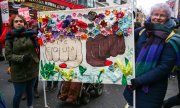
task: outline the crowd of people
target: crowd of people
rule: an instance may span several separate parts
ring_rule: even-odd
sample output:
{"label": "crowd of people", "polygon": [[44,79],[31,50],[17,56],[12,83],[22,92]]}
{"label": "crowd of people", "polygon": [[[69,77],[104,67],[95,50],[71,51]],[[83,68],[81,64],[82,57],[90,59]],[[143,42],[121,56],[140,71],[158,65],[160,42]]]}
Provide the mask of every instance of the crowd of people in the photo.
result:
{"label": "crowd of people", "polygon": [[[151,8],[150,15],[144,23],[142,24],[138,22],[135,23],[135,29],[134,33],[135,39],[135,77],[131,81],[132,85],[126,86],[123,95],[126,100],[130,106],[136,106],[136,108],[161,108],[163,105],[163,108],[170,108],[177,105],[180,105],[180,40],[180,24],[178,20],[171,17],[171,10],[169,6],[165,3],[158,3]],[[33,102],[34,96],[39,99],[38,86],[39,58],[39,53],[36,49],[40,48],[37,42],[38,25],[36,19],[29,22],[26,21],[23,16],[19,15],[11,16],[9,24],[4,26],[4,31],[1,35],[0,40],[1,46],[1,50],[0,61],[6,60],[9,64],[9,72],[14,89],[13,108],[19,108],[20,102],[22,98],[27,100],[27,108],[33,108]],[[176,73],[178,81],[179,93],[176,95],[166,100],[164,100],[167,90],[168,82],[168,78],[172,71]],[[62,95],[58,98],[66,99],[70,102],[74,101],[78,96],[68,99],[68,94],[71,90],[70,85],[74,85],[66,81]],[[53,82],[49,81],[47,83],[46,91],[57,90],[58,86],[58,81]],[[77,93],[73,93],[78,95],[78,91],[80,87],[80,83],[75,85],[74,87]],[[136,94],[135,100],[135,104],[133,104],[133,92],[135,90]],[[1,96],[0,101],[4,102]]]}

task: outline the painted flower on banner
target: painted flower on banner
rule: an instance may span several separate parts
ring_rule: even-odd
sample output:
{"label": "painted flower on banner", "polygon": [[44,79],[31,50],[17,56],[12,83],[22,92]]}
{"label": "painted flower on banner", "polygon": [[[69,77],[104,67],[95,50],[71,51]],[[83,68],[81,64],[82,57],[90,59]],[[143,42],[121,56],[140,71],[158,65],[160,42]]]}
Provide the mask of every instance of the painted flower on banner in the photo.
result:
{"label": "painted flower on banner", "polygon": [[58,30],[63,31],[65,29],[62,27],[64,23],[60,21],[56,24],[56,26]]}
{"label": "painted flower on banner", "polygon": [[116,15],[112,14],[108,16],[106,16],[104,20],[105,20],[106,23],[107,21],[107,26],[112,26],[113,24],[116,20],[115,16]]}
{"label": "painted flower on banner", "polygon": [[116,18],[117,20],[124,17],[124,12],[121,11],[116,13]]}
{"label": "painted flower on banner", "polygon": [[93,11],[90,11],[88,14],[88,18],[90,21],[94,21],[96,19],[97,15],[97,13]]}
{"label": "painted flower on banner", "polygon": [[99,34],[100,34],[100,30],[96,28],[95,27],[92,31],[93,35],[95,35],[95,36]]}
{"label": "painted flower on banner", "polygon": [[110,13],[110,10],[105,10],[105,14],[106,16],[110,15],[111,11]]}

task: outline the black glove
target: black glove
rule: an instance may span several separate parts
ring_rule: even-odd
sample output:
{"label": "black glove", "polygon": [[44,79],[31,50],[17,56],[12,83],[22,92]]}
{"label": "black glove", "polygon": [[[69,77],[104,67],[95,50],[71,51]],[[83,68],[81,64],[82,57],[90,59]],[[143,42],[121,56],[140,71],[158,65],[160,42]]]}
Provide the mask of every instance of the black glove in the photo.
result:
{"label": "black glove", "polygon": [[131,84],[132,84],[130,88],[132,90],[134,90],[138,88],[139,86],[136,80],[135,79],[131,79]]}
{"label": "black glove", "polygon": [[25,54],[23,57],[23,62],[25,62],[29,61],[32,57],[32,55],[30,54]]}

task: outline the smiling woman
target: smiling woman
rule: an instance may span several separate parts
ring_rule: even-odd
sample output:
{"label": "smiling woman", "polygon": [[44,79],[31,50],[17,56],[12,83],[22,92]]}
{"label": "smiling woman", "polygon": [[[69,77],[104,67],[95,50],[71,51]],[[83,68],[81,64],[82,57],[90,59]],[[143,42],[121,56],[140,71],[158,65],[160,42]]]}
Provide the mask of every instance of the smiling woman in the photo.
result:
{"label": "smiling woman", "polygon": [[168,77],[169,73],[175,65],[176,65],[180,66],[180,57],[179,53],[180,49],[180,39],[179,35],[175,34],[173,30],[176,24],[174,20],[170,18],[171,14],[171,10],[169,6],[165,3],[159,3],[154,5],[151,9],[150,16],[144,23],[144,27],[142,27],[135,29],[135,52],[136,57],[135,70],[135,78],[131,80],[131,86],[126,88],[124,92],[124,96],[127,101],[128,101],[129,105],[133,105],[133,90],[136,90],[136,102],[135,104],[136,108],[161,108],[166,93],[168,81]]}

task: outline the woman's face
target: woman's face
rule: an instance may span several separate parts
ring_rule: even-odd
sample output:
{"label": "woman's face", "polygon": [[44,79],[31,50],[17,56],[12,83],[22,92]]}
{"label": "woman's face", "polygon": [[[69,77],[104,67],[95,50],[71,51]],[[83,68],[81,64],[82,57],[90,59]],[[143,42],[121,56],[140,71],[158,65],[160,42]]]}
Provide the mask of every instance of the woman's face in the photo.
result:
{"label": "woman's face", "polygon": [[154,10],[151,16],[151,22],[154,23],[164,24],[167,20],[168,18],[166,12],[162,9],[156,9],[158,10]]}
{"label": "woman's face", "polygon": [[16,16],[13,22],[13,25],[15,29],[21,28],[24,27],[24,23],[22,19],[20,17]]}

